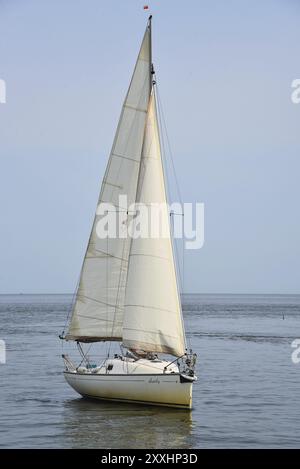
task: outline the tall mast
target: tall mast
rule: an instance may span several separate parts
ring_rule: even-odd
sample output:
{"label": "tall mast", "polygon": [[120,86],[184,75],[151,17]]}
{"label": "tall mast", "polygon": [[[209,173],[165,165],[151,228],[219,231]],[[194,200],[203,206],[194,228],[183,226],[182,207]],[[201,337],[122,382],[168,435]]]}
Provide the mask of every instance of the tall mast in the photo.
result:
{"label": "tall mast", "polygon": [[154,69],[152,59],[152,15],[150,15],[148,21],[149,37],[149,41],[150,45],[149,45],[150,63],[150,78],[149,76],[150,84],[150,91],[151,93],[153,82],[152,77],[154,73]]}

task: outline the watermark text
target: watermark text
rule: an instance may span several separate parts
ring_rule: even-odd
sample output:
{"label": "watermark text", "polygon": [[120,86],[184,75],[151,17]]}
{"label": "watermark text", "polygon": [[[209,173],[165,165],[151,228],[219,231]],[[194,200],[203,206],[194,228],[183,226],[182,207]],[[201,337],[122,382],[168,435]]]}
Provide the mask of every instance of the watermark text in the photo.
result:
{"label": "watermark text", "polygon": [[295,104],[299,104],[300,102],[300,78],[296,79],[294,79],[291,84],[291,87],[294,89],[291,94],[291,101]]}
{"label": "watermark text", "polygon": [[4,80],[0,78],[0,104],[5,104],[6,102],[6,84],[5,80]]}
{"label": "watermark text", "polygon": [[0,364],[5,364],[6,362],[6,345],[4,340],[0,339]]}
{"label": "watermark text", "polygon": [[185,249],[201,249],[204,243],[204,203],[175,203],[169,204],[165,203],[152,203],[148,204],[140,203],[135,203],[128,205],[126,195],[120,195],[117,206],[110,203],[100,203],[97,208],[96,214],[97,218],[96,227],[96,233],[99,239],[124,239],[129,237],[132,239],[166,239],[172,237],[175,239],[185,239]]}
{"label": "watermark text", "polygon": [[296,349],[292,352],[291,357],[293,363],[296,364],[300,363],[300,339],[296,339],[292,342],[291,346]]}

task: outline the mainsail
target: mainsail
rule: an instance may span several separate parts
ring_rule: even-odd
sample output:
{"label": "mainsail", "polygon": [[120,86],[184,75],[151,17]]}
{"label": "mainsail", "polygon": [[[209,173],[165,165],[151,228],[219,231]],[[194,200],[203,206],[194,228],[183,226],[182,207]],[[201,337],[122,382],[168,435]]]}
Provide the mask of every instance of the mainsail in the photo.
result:
{"label": "mainsail", "polygon": [[[70,324],[66,339],[90,342],[102,340],[122,340],[122,330],[125,288],[127,275],[130,239],[101,239],[97,236],[96,229],[100,216],[96,213],[81,272],[79,284]],[[118,211],[127,210],[127,207],[118,207],[119,195],[126,195],[128,206],[135,201],[138,175],[148,106],[152,83],[151,76],[151,25],[149,21],[141,46],[135,68],[122,110],[117,130],[102,185],[98,204],[109,202],[115,206]]]}

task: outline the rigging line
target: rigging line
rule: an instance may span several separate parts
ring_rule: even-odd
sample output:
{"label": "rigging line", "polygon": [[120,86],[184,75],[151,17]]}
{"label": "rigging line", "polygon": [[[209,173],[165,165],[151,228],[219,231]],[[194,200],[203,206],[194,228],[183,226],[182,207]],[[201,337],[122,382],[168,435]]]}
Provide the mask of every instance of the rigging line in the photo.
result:
{"label": "rigging line", "polygon": [[[162,115],[161,102],[158,98],[158,94],[157,83],[156,81],[156,86],[157,94],[156,92],[157,102],[157,106],[159,122],[161,130],[162,130],[160,134],[162,147],[162,152],[165,157],[165,161],[166,159],[167,152],[166,152],[164,135],[162,121]],[[180,291],[181,289],[182,291],[184,282],[183,281],[183,276],[184,272],[182,272],[181,273],[180,264],[180,259],[178,254],[177,243],[174,238],[173,246],[174,244],[175,246],[176,253],[175,260],[177,268],[177,272],[179,275],[179,281]],[[170,189],[169,175],[167,171],[165,169],[165,173],[167,181],[167,188],[169,195],[169,199],[171,198]],[[170,220],[170,227],[172,230],[172,234],[173,236],[174,232],[173,220]],[[178,192],[179,197],[182,208],[183,207],[182,200],[181,202],[180,192]],[[166,160],[165,163],[166,168],[167,166],[167,162]],[[183,267],[182,270],[183,271]]]}
{"label": "rigging line", "polygon": [[93,344],[94,343],[91,343],[86,353],[85,354],[80,343],[78,341],[77,343],[78,349],[82,357],[82,359],[80,363],[77,368],[79,368],[83,362],[84,361],[86,361],[87,365],[89,364],[89,360],[87,356]]}
{"label": "rigging line", "polygon": [[[167,144],[173,172],[177,191],[178,193],[179,201],[182,207],[182,215],[184,218],[184,208],[183,201],[178,180],[174,161],[173,154],[168,133],[168,132],[161,99],[158,87],[156,84],[158,106],[161,116],[161,120],[163,124],[164,131],[166,135]],[[182,251],[181,255],[182,259],[182,267],[181,284],[182,294],[185,290],[185,259],[184,240],[183,236],[182,243]],[[177,250],[177,244],[175,241],[176,248]],[[179,255],[178,258],[179,260]]]}
{"label": "rigging line", "polygon": [[[106,306],[106,335],[108,335],[108,288],[109,290],[108,283],[108,276],[109,278],[108,271],[108,257],[107,255],[106,262]],[[106,239],[107,241],[106,245],[107,243],[106,249],[108,253],[108,241],[109,240],[108,235]],[[107,347],[108,348],[107,353],[107,359],[109,356],[109,348]]]}
{"label": "rigging line", "polygon": [[61,334],[62,338],[64,336],[67,325],[68,324],[71,313],[72,312],[75,305],[75,302],[79,285],[80,279],[80,274],[75,288],[75,290],[72,295],[71,301],[68,312],[63,329]]}
{"label": "rigging line", "polygon": [[176,186],[178,193],[180,203],[182,204],[182,198],[179,184],[175,167],[174,159],[169,137],[167,129],[166,122],[163,110],[162,102],[159,91],[158,86],[156,87],[157,91],[158,102],[161,114],[164,131],[165,131],[168,148],[173,171],[175,180]]}
{"label": "rigging line", "polygon": [[[177,269],[179,274],[180,280],[180,285],[182,290],[183,282],[182,273],[180,270],[180,266],[177,264],[179,264],[178,260],[180,257],[179,258],[178,246],[176,241],[174,241],[175,250],[176,254],[175,256],[177,267]],[[171,221],[172,235],[174,239],[174,220],[171,215]],[[173,213],[169,214],[172,215],[172,214]]]}

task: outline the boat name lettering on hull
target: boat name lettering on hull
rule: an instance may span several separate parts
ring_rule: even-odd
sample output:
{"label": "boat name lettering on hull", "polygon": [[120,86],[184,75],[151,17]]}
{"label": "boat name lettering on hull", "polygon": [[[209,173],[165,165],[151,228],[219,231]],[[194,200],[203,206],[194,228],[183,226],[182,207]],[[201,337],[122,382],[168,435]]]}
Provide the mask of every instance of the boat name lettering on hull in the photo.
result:
{"label": "boat name lettering on hull", "polygon": [[160,381],[158,377],[152,378],[154,377],[151,377],[148,382],[148,383],[153,384],[160,384]]}

